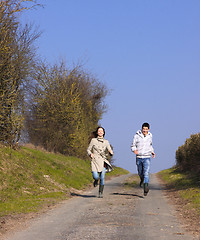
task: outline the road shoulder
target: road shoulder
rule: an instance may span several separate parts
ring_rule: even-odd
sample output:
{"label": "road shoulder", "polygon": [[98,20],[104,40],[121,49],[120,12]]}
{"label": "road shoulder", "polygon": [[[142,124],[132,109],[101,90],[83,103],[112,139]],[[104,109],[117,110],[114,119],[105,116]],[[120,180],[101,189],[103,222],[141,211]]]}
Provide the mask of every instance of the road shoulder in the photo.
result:
{"label": "road shoulder", "polygon": [[196,213],[195,209],[189,208],[185,208],[185,207],[188,203],[189,202],[182,200],[184,199],[180,197],[179,193],[180,192],[176,190],[168,187],[167,185],[157,173],[156,176],[156,177],[158,180],[163,189],[163,192],[167,199],[169,203],[169,204],[173,205],[176,211],[176,215],[179,220],[186,230],[192,234],[200,238],[200,218]]}

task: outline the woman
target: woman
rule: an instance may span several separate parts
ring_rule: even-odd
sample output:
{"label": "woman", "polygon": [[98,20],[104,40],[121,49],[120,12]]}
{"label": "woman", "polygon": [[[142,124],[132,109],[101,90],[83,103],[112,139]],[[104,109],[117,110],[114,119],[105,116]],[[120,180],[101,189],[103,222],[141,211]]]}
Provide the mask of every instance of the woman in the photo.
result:
{"label": "woman", "polygon": [[96,137],[97,138],[92,138],[92,139],[87,150],[87,152],[91,159],[91,168],[94,180],[94,186],[95,188],[98,184],[98,180],[100,176],[99,195],[101,199],[103,196],[103,191],[105,179],[105,173],[112,170],[112,167],[106,157],[106,152],[107,150],[110,155],[113,155],[113,152],[108,140],[104,139],[105,133],[105,131],[103,127],[98,127],[95,133]]}

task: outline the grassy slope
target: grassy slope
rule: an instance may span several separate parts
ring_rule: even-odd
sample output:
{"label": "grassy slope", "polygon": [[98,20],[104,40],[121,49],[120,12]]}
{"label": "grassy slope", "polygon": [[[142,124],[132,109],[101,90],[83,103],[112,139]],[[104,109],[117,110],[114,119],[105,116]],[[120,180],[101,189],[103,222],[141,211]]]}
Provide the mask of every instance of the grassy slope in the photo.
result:
{"label": "grassy slope", "polygon": [[179,198],[183,200],[184,203],[185,201],[184,208],[191,209],[195,210],[196,214],[200,216],[200,178],[199,176],[189,175],[188,174],[179,172],[176,168],[169,168],[171,169],[164,170],[158,173],[158,174],[161,178],[167,185],[169,189],[174,190],[175,190],[178,195]]}
{"label": "grassy slope", "polygon": [[[25,147],[23,147],[19,150],[11,150],[5,147],[1,147],[0,150],[0,216],[10,215],[11,214],[33,212],[38,211],[42,206],[51,205],[58,201],[68,198],[70,189],[74,188],[77,189],[83,189],[91,184],[92,178],[90,167],[90,161],[86,161],[73,157],[67,157],[60,154],[55,154]],[[120,168],[116,168],[113,172],[106,174],[109,176],[124,174],[129,172]]]}

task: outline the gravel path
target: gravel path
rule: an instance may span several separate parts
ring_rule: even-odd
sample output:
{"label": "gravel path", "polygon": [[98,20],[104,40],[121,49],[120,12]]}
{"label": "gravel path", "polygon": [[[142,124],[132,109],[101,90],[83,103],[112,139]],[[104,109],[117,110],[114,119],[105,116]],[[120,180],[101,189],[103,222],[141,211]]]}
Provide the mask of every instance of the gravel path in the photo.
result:
{"label": "gravel path", "polygon": [[66,201],[56,208],[30,222],[29,227],[6,238],[8,240],[81,240],[89,239],[94,240],[98,239],[113,240],[166,240],[193,240],[191,239],[200,240],[185,232],[175,216],[175,210],[168,202],[162,191],[161,187],[157,180],[155,175],[151,175],[150,180],[151,182],[149,195],[144,197],[142,188],[128,188],[123,186],[122,182],[130,175],[118,177],[106,182],[103,199],[97,199],[98,187],[80,194],[76,194],[72,199]]}

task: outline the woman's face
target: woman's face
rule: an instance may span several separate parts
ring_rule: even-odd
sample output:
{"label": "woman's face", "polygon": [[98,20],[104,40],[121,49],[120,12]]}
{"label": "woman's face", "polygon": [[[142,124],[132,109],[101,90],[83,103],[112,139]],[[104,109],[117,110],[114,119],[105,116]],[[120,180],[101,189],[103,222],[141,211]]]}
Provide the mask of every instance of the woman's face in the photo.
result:
{"label": "woman's face", "polygon": [[99,137],[103,137],[104,133],[104,130],[101,128],[99,128],[97,132],[97,133]]}

